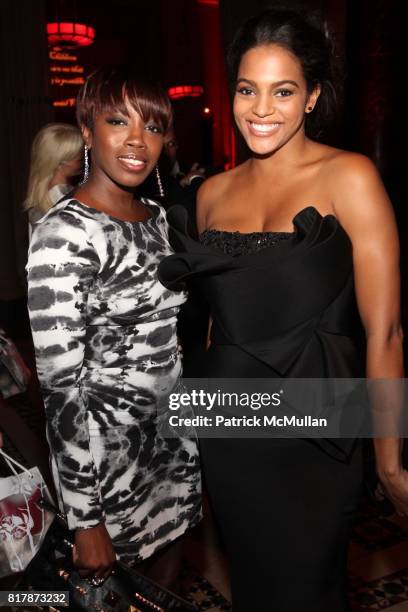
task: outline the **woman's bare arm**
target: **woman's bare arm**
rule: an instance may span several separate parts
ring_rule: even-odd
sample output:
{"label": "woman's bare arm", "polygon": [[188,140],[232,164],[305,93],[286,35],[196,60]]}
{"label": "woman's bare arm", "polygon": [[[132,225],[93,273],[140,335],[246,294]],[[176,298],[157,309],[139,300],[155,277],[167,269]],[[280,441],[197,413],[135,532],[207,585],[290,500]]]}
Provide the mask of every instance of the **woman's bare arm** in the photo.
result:
{"label": "woman's bare arm", "polygon": [[[337,217],[352,240],[356,295],[360,314],[365,331],[367,343],[366,376],[374,381],[387,380],[398,387],[398,379],[403,378],[403,336],[400,317],[399,239],[393,210],[379,175],[373,164],[365,157],[354,154],[343,154],[333,163],[334,209]],[[395,434],[374,439],[378,473],[399,511],[408,512],[408,477],[401,465],[401,441]],[[401,405],[394,405],[395,414],[387,416],[397,420]],[[393,491],[394,483],[402,497],[396,499]]]}

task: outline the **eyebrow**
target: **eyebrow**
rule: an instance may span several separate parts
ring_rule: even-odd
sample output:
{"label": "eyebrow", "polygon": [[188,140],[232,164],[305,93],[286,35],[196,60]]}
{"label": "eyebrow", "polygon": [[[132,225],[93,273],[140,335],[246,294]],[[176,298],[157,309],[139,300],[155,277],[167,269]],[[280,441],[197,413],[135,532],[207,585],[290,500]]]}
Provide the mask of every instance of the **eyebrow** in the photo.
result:
{"label": "eyebrow", "polygon": [[[278,81],[276,82],[271,84],[272,87],[275,87],[280,86],[286,84],[291,84],[296,87],[298,88],[299,86],[297,82],[292,80],[287,79],[285,80]],[[237,80],[236,84],[237,86],[240,82],[244,82],[256,87],[256,83],[253,81],[249,79],[242,77],[238,79]]]}

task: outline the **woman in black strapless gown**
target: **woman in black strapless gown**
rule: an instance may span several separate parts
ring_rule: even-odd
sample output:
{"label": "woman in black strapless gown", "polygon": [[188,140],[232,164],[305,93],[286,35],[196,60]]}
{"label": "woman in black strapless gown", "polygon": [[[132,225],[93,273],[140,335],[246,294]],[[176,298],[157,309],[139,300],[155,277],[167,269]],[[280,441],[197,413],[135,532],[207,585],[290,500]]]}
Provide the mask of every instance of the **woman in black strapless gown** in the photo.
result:
{"label": "woman in black strapless gown", "polygon": [[[325,109],[329,94],[325,49],[327,43],[323,34],[289,11],[271,10],[246,23],[235,39],[234,115],[253,156],[238,168],[207,181],[200,189],[198,204],[199,242],[188,235],[185,214],[179,206],[167,213],[176,253],[160,263],[161,282],[173,288],[188,285],[198,287],[211,308],[212,324],[205,376],[217,378],[357,378],[365,375],[357,338],[360,328],[359,311],[368,340],[367,376],[375,378],[402,376],[399,312],[397,237],[392,210],[371,163],[367,159],[310,141],[304,129],[311,129],[309,112]],[[346,560],[349,535],[362,484],[361,442],[350,439],[228,439],[200,439],[200,449],[207,488],[230,562],[234,612],[344,612],[350,609],[346,593]],[[407,473],[400,466],[397,440],[376,444],[379,474],[401,513],[408,511]],[[294,232],[288,227],[291,215]],[[263,231],[281,228],[287,231]]]}
{"label": "woman in black strapless gown", "polygon": [[[356,327],[351,244],[347,235],[333,216],[322,217],[314,207],[303,209],[294,220],[296,233],[282,232],[242,233],[211,230],[202,232],[199,245],[185,233],[185,211],[177,206],[167,214],[179,253],[162,262],[160,273],[163,282],[174,287],[182,281],[196,282],[210,304],[213,322],[205,376],[222,378],[323,377],[361,377],[359,352],[352,333]],[[208,491],[226,547],[231,568],[234,609],[251,612],[261,610],[326,612],[346,610],[345,593],[347,538],[361,488],[361,447],[349,439],[324,440],[280,439],[200,439],[200,450]]]}

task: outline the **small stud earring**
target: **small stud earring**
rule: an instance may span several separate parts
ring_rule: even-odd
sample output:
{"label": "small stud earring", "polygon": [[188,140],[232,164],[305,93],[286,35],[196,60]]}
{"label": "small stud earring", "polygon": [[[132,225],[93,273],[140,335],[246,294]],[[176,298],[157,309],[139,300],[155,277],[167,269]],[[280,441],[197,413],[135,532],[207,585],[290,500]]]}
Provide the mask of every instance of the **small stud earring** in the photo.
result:
{"label": "small stud earring", "polygon": [[160,175],[158,166],[156,164],[155,172],[159,190],[159,196],[163,198],[165,194],[163,186]]}
{"label": "small stud earring", "polygon": [[308,112],[311,112],[313,110],[313,106],[308,106],[307,109]]}

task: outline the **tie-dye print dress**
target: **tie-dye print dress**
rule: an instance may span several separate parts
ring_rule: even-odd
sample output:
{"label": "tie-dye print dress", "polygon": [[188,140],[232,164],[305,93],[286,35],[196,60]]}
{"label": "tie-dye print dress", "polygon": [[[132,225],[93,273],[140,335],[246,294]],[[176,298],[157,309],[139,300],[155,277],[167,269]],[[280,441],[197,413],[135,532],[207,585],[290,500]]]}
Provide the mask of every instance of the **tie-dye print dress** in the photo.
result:
{"label": "tie-dye print dress", "polygon": [[119,557],[128,562],[144,559],[197,523],[201,517],[200,476],[196,441],[179,437],[166,439],[160,435],[157,416],[159,403],[177,384],[182,369],[177,348],[176,317],[186,295],[166,290],[157,279],[158,263],[171,252],[167,237],[167,224],[163,208],[149,200],[143,200],[153,215],[146,221],[132,223],[119,220],[72,199],[57,203],[36,225],[30,247],[28,267],[29,308],[39,378],[43,394],[47,419],[47,435],[51,450],[53,469],[61,505],[71,529],[89,528],[104,520]]}

